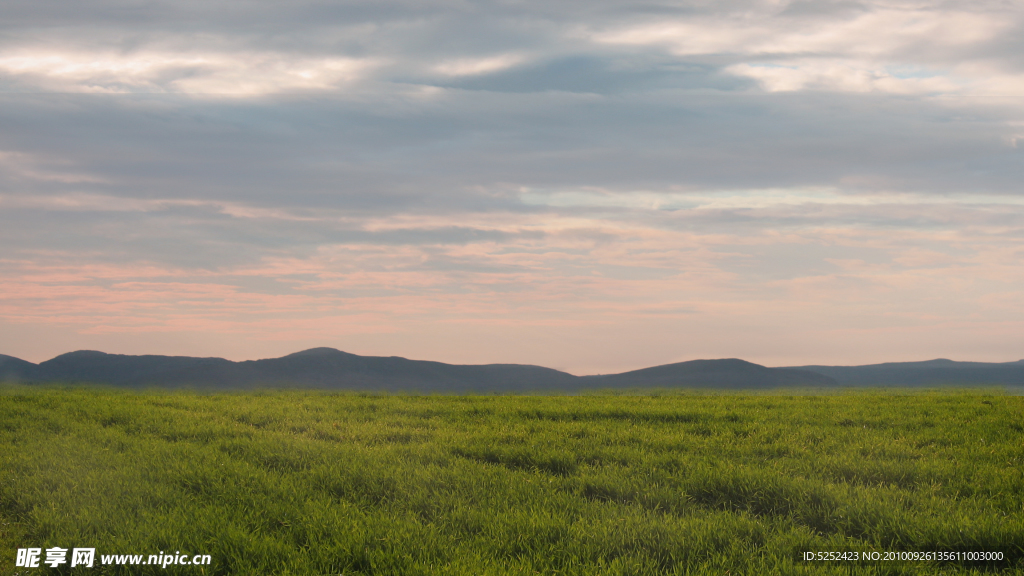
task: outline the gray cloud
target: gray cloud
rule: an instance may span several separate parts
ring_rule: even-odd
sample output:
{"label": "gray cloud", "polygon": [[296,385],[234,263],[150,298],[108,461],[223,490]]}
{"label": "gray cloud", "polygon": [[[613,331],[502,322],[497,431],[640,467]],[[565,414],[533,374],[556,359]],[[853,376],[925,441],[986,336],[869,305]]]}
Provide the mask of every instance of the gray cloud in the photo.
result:
{"label": "gray cloud", "polygon": [[[449,90],[422,101],[412,98],[370,103],[311,96],[255,102],[199,103],[172,96],[3,96],[0,149],[22,155],[3,177],[7,193],[95,192],[137,198],[191,198],[231,200],[291,207],[332,207],[359,210],[430,210],[508,208],[513,200],[496,192],[514,187],[555,188],[595,186],[613,189],[718,189],[799,186],[836,186],[850,191],[909,190],[924,192],[1018,192],[1024,169],[1021,149],[1006,144],[1014,129],[992,112],[976,111],[968,116],[923,102],[877,96],[782,94],[763,96],[669,92],[628,96],[602,96],[549,92],[525,95]],[[31,168],[37,177],[18,174],[18,168]]]}
{"label": "gray cloud", "polygon": [[[273,303],[283,316],[354,308],[387,316],[396,305],[373,299],[413,295],[407,309],[481,323],[516,292],[515,316],[547,322],[560,307],[580,328],[601,309],[620,319],[649,310],[683,310],[694,320],[716,313],[714,325],[740,326],[755,307],[743,298],[789,299],[790,313],[815,299],[826,312],[875,285],[879,311],[896,287],[910,287],[903,301],[992,319],[1014,316],[1003,284],[1021,239],[1020,182],[1024,181],[1024,10],[1002,2],[611,2],[137,2],[104,0],[85,3],[6,1],[0,27],[0,234],[5,250],[0,266],[20,281],[3,317],[50,317],[51,309],[30,307],[39,291],[72,323],[88,324],[115,312],[74,313],[101,295],[116,304],[130,288],[91,292],[153,264],[165,282],[224,283],[210,289],[215,304],[248,286],[253,310]],[[974,305],[937,292],[920,301],[915,290],[942,283],[903,272],[933,266],[951,279],[962,265],[984,270],[989,284],[973,288]],[[172,309],[174,288],[139,290],[138,300],[154,304],[119,311],[122,329]],[[86,295],[73,298],[34,276],[34,268],[70,271]],[[193,310],[179,313],[197,327],[228,321]],[[315,291],[338,299],[294,304]],[[826,322],[821,312],[806,312],[808,322]],[[853,303],[849,318],[866,317]]]}

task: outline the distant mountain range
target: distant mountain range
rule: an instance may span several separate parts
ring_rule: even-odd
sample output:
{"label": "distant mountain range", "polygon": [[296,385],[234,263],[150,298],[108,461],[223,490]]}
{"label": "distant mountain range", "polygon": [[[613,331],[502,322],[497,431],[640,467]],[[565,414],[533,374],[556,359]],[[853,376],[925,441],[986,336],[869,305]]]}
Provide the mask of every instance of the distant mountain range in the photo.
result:
{"label": "distant mountain range", "polygon": [[840,385],[855,386],[881,386],[888,385],[911,386],[960,385],[989,385],[1024,386],[1024,360],[1004,363],[961,362],[945,359],[938,359],[929,361],[913,362],[888,363],[858,366],[803,366],[798,368],[827,376],[836,380]]}
{"label": "distant mountain range", "polygon": [[133,356],[90,351],[71,352],[37,364],[0,354],[0,381],[30,383],[93,383],[135,388],[156,387],[207,389],[299,388],[428,393],[494,393],[573,392],[590,389],[677,388],[765,389],[794,387],[983,385],[988,386],[1024,386],[1024,361],[1005,363],[956,362],[948,360],[852,366],[812,366],[771,368],[737,359],[699,360],[665,365],[611,375],[578,376],[539,366],[510,364],[458,365],[393,357],[358,356],[330,348],[315,348],[275,359],[235,362],[223,359],[149,355]]}

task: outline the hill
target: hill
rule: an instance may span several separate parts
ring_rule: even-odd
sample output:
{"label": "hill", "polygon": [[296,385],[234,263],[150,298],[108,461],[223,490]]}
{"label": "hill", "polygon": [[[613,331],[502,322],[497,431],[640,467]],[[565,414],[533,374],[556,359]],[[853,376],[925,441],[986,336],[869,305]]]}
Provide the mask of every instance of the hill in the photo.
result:
{"label": "hill", "polygon": [[277,358],[235,362],[226,359],[152,355],[131,356],[91,351],[75,351],[37,364],[0,354],[0,382],[89,382],[125,387],[152,387],[214,389],[293,388],[428,393],[504,393],[575,392],[587,389],[669,388],[765,389],[793,387],[878,386],[914,387],[935,386],[1024,386],[1024,361],[1001,363],[959,362],[943,359],[920,362],[891,363],[857,366],[808,366],[771,368],[738,359],[695,360],[606,375],[579,376],[540,366],[511,364],[459,365],[394,357],[361,356],[329,348],[315,348]]}
{"label": "hill", "polygon": [[801,370],[770,368],[736,359],[691,361],[627,372],[622,374],[579,377],[568,373],[538,366],[509,364],[457,365],[395,357],[360,356],[329,348],[316,348],[278,358],[238,362],[222,359],[150,355],[134,356],[85,351],[67,353],[36,365],[10,356],[0,357],[0,380],[23,382],[87,382],[126,387],[187,387],[199,389],[306,388],[318,389],[432,393],[497,393],[570,392],[600,388],[658,388],[673,387],[750,389],[798,386],[827,386],[837,384],[830,377]]}
{"label": "hill", "polygon": [[1024,386],[1024,360],[1004,363],[960,362],[944,359],[928,360],[930,361],[887,363],[857,366],[820,366],[816,365],[793,367],[793,369],[811,371],[833,378],[841,385],[848,386],[944,386],[948,385],[1001,386]]}
{"label": "hill", "polygon": [[41,379],[41,373],[38,366],[29,362],[11,356],[0,354],[0,381],[7,382],[35,381]]}
{"label": "hill", "polygon": [[612,375],[589,376],[581,378],[597,387],[625,388],[638,387],[704,387],[738,389],[816,386],[835,386],[837,382],[830,377],[806,370],[778,368],[770,368],[738,359],[722,359],[718,360],[696,360],[653,367]]}
{"label": "hill", "polygon": [[0,377],[8,380],[46,382],[85,382],[132,387],[191,387],[201,389],[246,389],[267,387],[428,392],[512,392],[573,387],[578,378],[573,375],[542,367],[518,365],[491,365],[463,366],[393,357],[364,357],[329,348],[316,348],[278,358],[238,362],[223,359],[150,355],[134,356],[85,351],[67,353],[36,365],[12,357],[0,367],[10,365],[10,378],[0,371]]}

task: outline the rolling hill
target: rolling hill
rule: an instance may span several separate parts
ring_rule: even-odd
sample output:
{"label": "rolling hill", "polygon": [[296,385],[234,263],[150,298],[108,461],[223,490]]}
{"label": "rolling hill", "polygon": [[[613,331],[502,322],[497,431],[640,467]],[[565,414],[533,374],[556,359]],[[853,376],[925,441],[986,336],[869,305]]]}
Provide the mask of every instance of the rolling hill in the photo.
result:
{"label": "rolling hill", "polygon": [[770,388],[784,386],[827,386],[836,384],[830,377],[800,370],[769,368],[740,360],[700,360],[650,368],[620,374],[581,377],[540,366],[507,364],[475,365],[457,365],[392,357],[360,356],[329,348],[316,348],[278,358],[238,362],[223,359],[148,355],[134,356],[88,351],[71,352],[37,364],[6,356],[0,357],[0,380],[21,382],[85,382],[127,387],[187,387],[200,389],[304,388],[349,390],[463,393],[507,393],[557,391],[572,392],[584,389],[615,388],[687,387],[710,388]]}
{"label": "rolling hill", "polygon": [[1024,360],[1004,363],[960,362],[944,359],[937,359],[921,362],[905,362],[855,366],[802,366],[793,368],[814,372],[831,377],[844,386],[931,386],[964,385],[983,386],[987,385],[1000,386],[1024,386]]}
{"label": "rolling hill", "polygon": [[152,387],[210,389],[296,388],[427,393],[501,393],[574,392],[587,389],[675,388],[764,389],[795,387],[883,386],[902,387],[941,386],[1024,386],[1024,361],[1001,363],[957,362],[943,359],[920,362],[892,363],[858,366],[809,366],[771,368],[738,359],[695,360],[606,375],[579,376],[539,366],[510,364],[458,365],[393,357],[360,356],[329,348],[315,348],[277,358],[237,362],[226,359],[151,355],[132,356],[90,351],[74,351],[37,364],[0,354],[0,381],[32,383],[57,382],[83,382],[135,388]]}
{"label": "rolling hill", "polygon": [[723,359],[719,360],[696,360],[653,367],[611,375],[587,376],[580,378],[595,388],[700,387],[742,389],[814,386],[812,387],[835,386],[837,382],[830,377],[806,370],[782,368],[771,368],[738,359]]}

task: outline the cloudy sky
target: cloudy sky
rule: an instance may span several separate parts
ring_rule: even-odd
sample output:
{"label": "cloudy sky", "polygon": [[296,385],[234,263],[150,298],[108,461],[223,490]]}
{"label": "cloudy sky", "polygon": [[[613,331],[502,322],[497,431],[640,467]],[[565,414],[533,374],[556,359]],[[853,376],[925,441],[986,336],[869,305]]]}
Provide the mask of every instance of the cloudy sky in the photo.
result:
{"label": "cloudy sky", "polygon": [[221,356],[237,360],[276,356],[315,346],[461,363],[537,363],[585,375],[699,358],[739,357],[768,365],[851,364],[936,358],[1010,362],[1024,357],[1024,9],[1020,1],[508,1],[108,0],[3,0],[0,39],[0,352],[39,362],[69,350]]}

